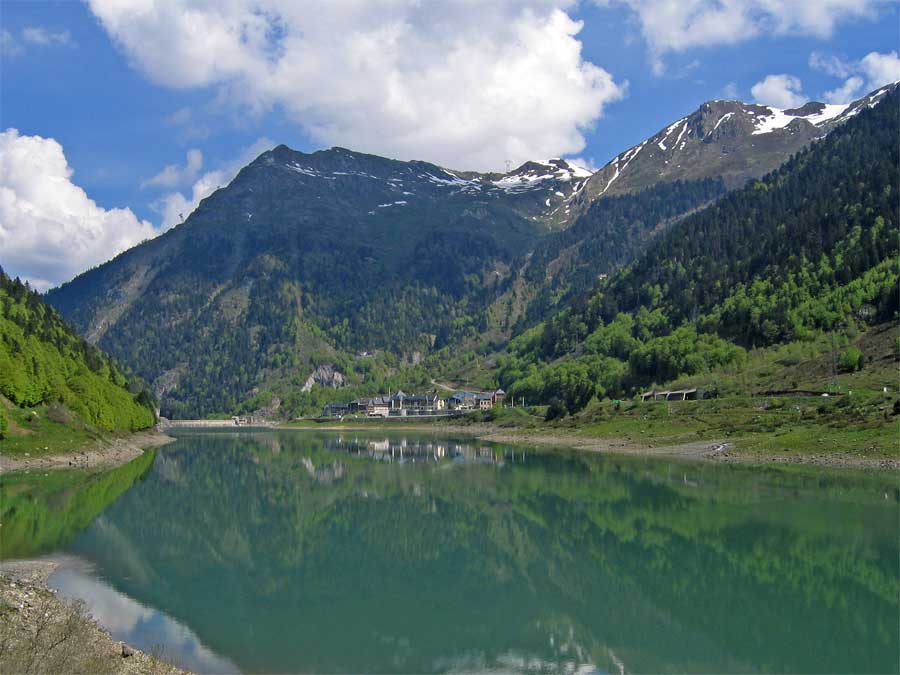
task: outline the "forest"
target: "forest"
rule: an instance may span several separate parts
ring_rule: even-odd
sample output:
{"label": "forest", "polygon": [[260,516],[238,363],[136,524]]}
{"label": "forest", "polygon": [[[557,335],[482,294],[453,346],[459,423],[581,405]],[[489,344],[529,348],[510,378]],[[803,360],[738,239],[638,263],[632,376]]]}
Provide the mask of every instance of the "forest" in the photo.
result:
{"label": "forest", "polygon": [[[40,295],[18,279],[12,279],[0,269],[0,395],[12,404],[24,409],[46,406],[59,421],[72,422],[70,413],[77,415],[83,423],[104,431],[135,430],[150,427],[155,423],[155,401],[139,379],[131,377],[98,349],[74,333],[55,310],[43,302]],[[0,399],[0,439],[9,432],[6,404]]]}
{"label": "forest", "polygon": [[[511,394],[551,404],[554,415],[579,411],[595,395],[621,397],[643,387],[725,366],[739,367],[749,348],[814,339],[824,331],[861,327],[898,318],[898,237],[897,188],[900,183],[900,161],[896,140],[900,134],[900,93],[894,89],[881,104],[861,113],[772,173],[674,225],[631,265],[575,297],[565,309],[513,339],[499,366],[499,383]],[[861,355],[841,354],[842,367],[859,367]]]}

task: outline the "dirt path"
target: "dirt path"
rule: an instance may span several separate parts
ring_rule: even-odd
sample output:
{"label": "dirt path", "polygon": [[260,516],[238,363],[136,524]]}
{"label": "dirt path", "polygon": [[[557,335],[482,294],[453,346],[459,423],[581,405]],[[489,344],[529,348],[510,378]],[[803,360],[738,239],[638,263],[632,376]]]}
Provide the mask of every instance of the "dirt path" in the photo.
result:
{"label": "dirt path", "polygon": [[59,563],[48,560],[26,560],[0,562],[0,624],[0,672],[62,673],[67,672],[167,675],[178,675],[188,672],[115,640],[93,620],[82,605],[61,600],[47,585],[47,580]]}
{"label": "dirt path", "polygon": [[158,447],[174,441],[173,437],[151,431],[143,431],[119,438],[104,439],[74,451],[53,455],[31,456],[12,456],[0,454],[0,473],[29,469],[66,469],[77,468],[81,469],[117,466],[128,462],[141,455],[145,448]]}
{"label": "dirt path", "polygon": [[446,384],[440,383],[433,379],[430,380],[432,385],[443,390],[448,392],[455,393],[459,389],[452,388]]}

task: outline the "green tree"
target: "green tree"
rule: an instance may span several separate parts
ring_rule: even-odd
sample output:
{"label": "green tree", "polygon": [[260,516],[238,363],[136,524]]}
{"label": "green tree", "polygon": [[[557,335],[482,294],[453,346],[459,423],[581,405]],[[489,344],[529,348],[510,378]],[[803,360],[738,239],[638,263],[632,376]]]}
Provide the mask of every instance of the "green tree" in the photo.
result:
{"label": "green tree", "polygon": [[839,359],[839,366],[843,372],[853,372],[861,370],[864,367],[865,359],[863,352],[859,349],[852,346],[842,353]]}

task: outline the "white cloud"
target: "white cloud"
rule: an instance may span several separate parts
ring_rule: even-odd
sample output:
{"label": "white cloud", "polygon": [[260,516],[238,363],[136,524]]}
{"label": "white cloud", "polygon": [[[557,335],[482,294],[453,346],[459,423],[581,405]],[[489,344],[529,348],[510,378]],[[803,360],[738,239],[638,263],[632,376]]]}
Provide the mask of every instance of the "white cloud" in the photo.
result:
{"label": "white cloud", "polygon": [[650,50],[654,70],[660,75],[664,70],[662,56],[668,52],[682,52],[692,48],[734,44],[764,35],[812,35],[822,38],[830,37],[837,24],[842,21],[863,18],[875,18],[879,7],[888,4],[884,0],[595,0],[601,7],[615,4],[626,5],[634,12]]}
{"label": "white cloud", "polygon": [[401,0],[376,4],[361,0],[313,3],[288,0],[231,0],[222,3],[188,0],[152,4],[141,0],[91,0],[90,6],[102,25],[138,68],[156,83],[177,88],[217,87],[220,100],[256,114],[278,108],[301,125],[315,141],[406,159],[423,158],[456,168],[495,169],[536,157],[578,154],[585,146],[584,132],[601,116],[604,106],[625,96],[625,83],[616,83],[609,72],[581,58],[580,25],[564,12],[574,0],[527,0],[517,3],[464,0],[448,3]]}
{"label": "white cloud", "polygon": [[69,167],[61,145],[55,139],[36,136],[23,136],[12,128],[0,134],[0,263],[9,274],[22,276],[42,290],[67,280],[86,269],[102,262],[146,239],[159,233],[148,221],[138,219],[130,209],[104,209],[91,200],[83,189],[72,182],[73,170]]}
{"label": "white cloud", "polygon": [[853,66],[832,55],[826,55],[819,51],[815,51],[810,54],[808,61],[809,66],[814,69],[826,73],[835,77],[846,78],[853,72]]}
{"label": "white cloud", "polygon": [[847,61],[834,56],[827,56],[815,51],[809,57],[810,67],[843,79],[843,83],[835,89],[825,92],[822,98],[831,103],[846,103],[865,93],[900,80],[900,58],[896,51],[881,53],[873,51],[858,61]]}
{"label": "white cloud", "polygon": [[[194,182],[187,196],[181,192],[170,192],[153,203],[152,208],[162,216],[161,229],[167,229],[181,223],[199,205],[200,201],[208,196],[220,187],[224,187],[235,177],[239,170],[263,152],[272,148],[276,144],[269,139],[264,137],[256,140],[253,144],[242,150],[238,157],[215,170],[205,173]],[[166,167],[165,171],[173,167]]]}
{"label": "white cloud", "polygon": [[594,173],[600,169],[602,165],[597,163],[594,158],[580,157],[566,157],[565,161],[571,165],[579,167],[591,172]]}
{"label": "white cloud", "polygon": [[826,91],[823,95],[824,101],[828,103],[846,103],[857,98],[863,87],[865,82],[863,78],[856,76],[851,76],[840,86],[832,90]]}
{"label": "white cloud", "polygon": [[74,46],[69,30],[55,31],[40,27],[27,27],[22,30],[22,39],[28,43],[40,46]]}
{"label": "white cloud", "polygon": [[168,165],[153,177],[142,182],[141,188],[156,186],[174,188],[189,184],[195,180],[203,164],[203,153],[198,149],[189,149],[186,155],[186,163],[184,167],[176,165]]}
{"label": "white cloud", "polygon": [[17,41],[10,31],[4,29],[0,31],[0,55],[7,56],[16,56],[20,54],[24,51],[21,45]]}
{"label": "white cloud", "polygon": [[763,80],[755,84],[751,89],[751,93],[756,101],[761,104],[783,109],[795,108],[801,106],[809,100],[802,93],[802,84],[798,77],[785,74],[776,75],[769,75]]}
{"label": "white cloud", "polygon": [[723,87],[722,91],[722,95],[725,99],[730,100],[735,100],[739,98],[737,83],[732,81],[728,83]]}
{"label": "white cloud", "polygon": [[869,89],[875,89],[900,80],[900,60],[896,51],[883,54],[876,52],[871,52],[862,59],[860,63],[860,67],[863,73],[867,76]]}

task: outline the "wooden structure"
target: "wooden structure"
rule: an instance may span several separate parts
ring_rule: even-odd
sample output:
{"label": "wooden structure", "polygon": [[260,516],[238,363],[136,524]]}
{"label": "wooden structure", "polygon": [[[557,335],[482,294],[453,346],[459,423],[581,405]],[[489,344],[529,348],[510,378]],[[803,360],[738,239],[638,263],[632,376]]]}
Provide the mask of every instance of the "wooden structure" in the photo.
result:
{"label": "wooden structure", "polygon": [[702,400],[716,397],[715,393],[704,389],[693,388],[691,389],[660,391],[653,391],[645,392],[640,395],[642,402],[651,401],[661,401],[659,400],[671,401]]}

